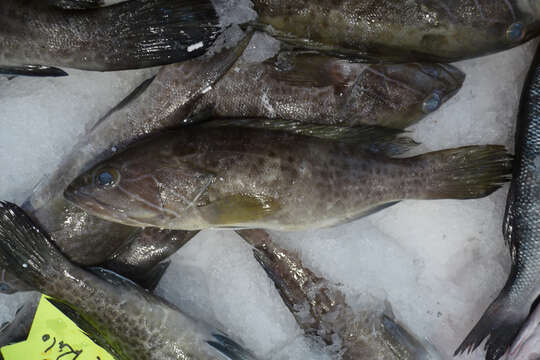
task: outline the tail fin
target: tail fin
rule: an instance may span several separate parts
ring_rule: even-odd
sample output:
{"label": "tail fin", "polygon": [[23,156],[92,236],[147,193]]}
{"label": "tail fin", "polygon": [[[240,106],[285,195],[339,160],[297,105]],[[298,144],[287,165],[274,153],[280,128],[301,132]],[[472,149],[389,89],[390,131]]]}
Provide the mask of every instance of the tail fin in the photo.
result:
{"label": "tail fin", "polygon": [[226,356],[231,360],[257,360],[257,358],[249,351],[244,348],[243,347],[226,336],[222,334],[213,334],[214,340],[207,341],[208,344]]}
{"label": "tail fin", "polygon": [[108,71],[141,68],[175,63],[202,55],[213,43],[221,31],[219,24],[219,19],[214,7],[210,0],[131,0],[111,7],[91,10],[103,15],[109,24],[111,36],[104,39],[104,47],[110,51],[103,58],[103,71]]}
{"label": "tail fin", "polygon": [[511,179],[512,157],[503,146],[489,145],[485,146],[472,146],[429,153],[408,159],[418,161],[420,169],[416,175],[423,179],[424,188],[420,190],[420,198],[429,199],[471,199],[484,197],[492,193]]}
{"label": "tail fin", "polygon": [[30,285],[40,289],[43,283],[49,278],[56,275],[55,267],[62,261],[67,261],[51,243],[43,231],[16,205],[6,202],[0,202],[0,258],[15,275]]}
{"label": "tail fin", "polygon": [[473,351],[487,338],[484,348],[486,351],[486,360],[496,360],[501,358],[509,348],[519,332],[521,326],[528,316],[529,307],[525,306],[521,306],[511,305],[507,290],[503,290],[488,308],[476,325],[455,352],[454,355],[456,356],[466,352],[469,353]]}

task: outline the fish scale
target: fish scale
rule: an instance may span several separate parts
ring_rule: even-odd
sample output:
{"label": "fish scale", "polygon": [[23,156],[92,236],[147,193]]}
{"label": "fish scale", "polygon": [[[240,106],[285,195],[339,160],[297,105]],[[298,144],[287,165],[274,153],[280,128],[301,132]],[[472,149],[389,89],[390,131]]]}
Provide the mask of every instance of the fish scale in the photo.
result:
{"label": "fish scale", "polygon": [[540,141],[540,49],[537,54],[522,96],[516,136],[516,155],[513,178],[508,198],[503,230],[505,238],[510,247],[512,258],[512,270],[505,286],[499,295],[486,311],[478,323],[455,353],[471,351],[478,347],[484,339],[488,338],[485,346],[487,360],[495,360],[502,357],[516,336],[519,329],[527,317],[532,306],[540,292]]}

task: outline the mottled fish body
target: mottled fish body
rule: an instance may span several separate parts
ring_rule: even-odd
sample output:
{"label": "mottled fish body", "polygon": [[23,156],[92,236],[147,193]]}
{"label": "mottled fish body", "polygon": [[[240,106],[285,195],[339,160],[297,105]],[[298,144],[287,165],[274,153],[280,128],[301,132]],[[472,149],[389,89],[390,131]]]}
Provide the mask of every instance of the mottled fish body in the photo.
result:
{"label": "mottled fish body", "polygon": [[430,354],[420,342],[392,319],[376,310],[355,311],[347,303],[345,294],[340,290],[339,286],[316,274],[306,266],[295,252],[284,249],[272,241],[271,235],[262,230],[241,230],[237,233],[252,246],[255,257],[273,281],[283,300],[306,335],[322,346],[336,359],[349,360],[367,359],[390,360],[419,360],[438,359],[437,354]]}
{"label": "mottled fish body", "polygon": [[376,155],[365,150],[362,144],[325,140],[278,131],[230,127],[216,128],[191,127],[150,138],[103,162],[76,179],[65,192],[66,198],[91,213],[108,220],[134,226],[151,226],[169,229],[195,230],[207,228],[233,227],[290,230],[326,227],[354,220],[378,208],[405,199],[439,199],[444,198],[465,199],[483,197],[494,191],[508,179],[511,163],[509,154],[500,146],[475,146],[437,152],[406,159],[395,159]]}
{"label": "mottled fish body", "polygon": [[74,265],[61,255],[43,232],[15,205],[3,203],[0,206],[0,258],[14,269],[17,275],[40,291],[72,307],[95,331],[104,340],[108,350],[119,359],[161,360],[166,359],[207,359],[255,360],[254,356],[221,332],[206,324],[196,320],[132,283],[111,273],[102,271],[99,276],[84,270]]}
{"label": "mottled fish body", "polygon": [[503,232],[505,239],[510,247],[512,262],[512,269],[506,284],[499,294],[455,353],[475,350],[486,338],[486,359],[493,360],[501,358],[510,346],[540,293],[540,97],[540,52],[538,52],[532,66],[522,94],[516,136],[516,156],[512,181],[507,201]]}
{"label": "mottled fish body", "polygon": [[86,70],[109,71],[148,67],[178,62],[202,55],[220,33],[219,20],[211,1],[179,0],[132,0],[112,6],[88,10],[65,10],[41,0],[5,0],[0,3],[0,73],[24,74],[26,67],[28,75],[43,75],[43,71],[36,71],[36,66],[76,68]]}
{"label": "mottled fish body", "polygon": [[259,23],[264,25],[271,34],[297,47],[317,50],[350,58],[372,61],[432,61],[449,62],[483,55],[517,46],[540,33],[540,7],[536,0],[416,0],[411,1],[393,0],[374,1],[370,0],[340,0],[336,1],[318,0],[253,0],[255,8],[259,15]]}
{"label": "mottled fish body", "polygon": [[312,54],[295,55],[291,54],[260,63],[238,63],[199,101],[197,110],[208,112],[217,117],[228,117],[284,119],[320,124],[352,126],[362,125],[374,125],[402,129],[420,120],[437,109],[460,89],[466,76],[460,70],[450,65],[419,63],[396,65],[368,65],[348,62],[340,59]]}

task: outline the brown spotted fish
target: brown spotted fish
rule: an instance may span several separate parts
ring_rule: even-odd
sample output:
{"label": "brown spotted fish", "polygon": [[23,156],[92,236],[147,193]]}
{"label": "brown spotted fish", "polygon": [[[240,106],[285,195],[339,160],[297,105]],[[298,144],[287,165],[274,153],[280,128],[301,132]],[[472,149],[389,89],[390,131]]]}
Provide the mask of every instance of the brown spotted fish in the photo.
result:
{"label": "brown spotted fish", "polygon": [[210,0],[132,0],[111,6],[94,9],[72,11],[59,8],[75,4],[86,6],[80,1],[56,1],[54,6],[47,1],[39,0],[1,0],[0,5],[0,73],[20,75],[57,76],[66,74],[56,67],[64,67],[98,71],[110,71],[140,68],[175,63],[203,55],[221,31],[218,17]]}
{"label": "brown spotted fish", "polygon": [[66,198],[95,216],[111,221],[133,226],[151,226],[165,229],[194,230],[209,228],[261,228],[283,230],[295,230],[327,227],[354,220],[380,208],[404,199],[469,199],[483,197],[493,192],[509,179],[511,157],[502,146],[473,146],[441,151],[404,159],[391,158],[366,151],[361,144],[327,140],[285,132],[236,127],[208,128],[195,126],[152,137],[131,147],[96,166],[76,179],[65,192]]}
{"label": "brown spotted fish", "polygon": [[124,360],[193,360],[197,359],[204,360],[256,360],[255,356],[220,331],[207,324],[192,318],[131,282],[108,272],[102,271],[97,275],[86,271],[69,262],[49,240],[45,233],[15,205],[7,203],[0,203],[0,259],[5,263],[23,280],[38,290],[73,308],[95,331],[89,334],[99,334],[99,338],[104,340],[104,345],[116,358]]}
{"label": "brown spotted fish", "polygon": [[423,344],[389,316],[372,311],[355,311],[347,304],[346,297],[338,286],[319,276],[306,266],[295,252],[284,249],[272,241],[271,235],[262,230],[241,230],[237,233],[252,246],[255,257],[273,281],[283,300],[307,336],[327,349],[336,359],[347,360],[367,359],[390,360],[433,360],[441,358],[431,348],[429,352]]}
{"label": "brown spotted fish", "polygon": [[271,34],[297,48],[317,50],[331,54],[359,60],[400,62],[421,61],[450,62],[480,56],[514,47],[540,34],[540,6],[537,0],[360,0],[253,0],[254,6],[259,15],[258,24]]}
{"label": "brown spotted fish", "polygon": [[374,125],[402,129],[419,121],[436,110],[456,93],[461,87],[466,75],[453,66],[441,64],[417,63],[394,65],[369,65],[349,62],[341,59],[313,54],[283,54],[278,57],[261,63],[237,63],[199,102],[196,109],[215,117],[285,119],[317,124],[350,126],[365,125]]}

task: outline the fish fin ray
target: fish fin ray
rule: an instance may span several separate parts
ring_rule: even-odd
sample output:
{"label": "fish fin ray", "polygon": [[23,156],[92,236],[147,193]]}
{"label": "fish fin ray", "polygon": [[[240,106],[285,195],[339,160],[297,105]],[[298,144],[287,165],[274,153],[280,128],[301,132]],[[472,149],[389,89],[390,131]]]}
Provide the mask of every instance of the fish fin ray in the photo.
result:
{"label": "fish fin ray", "polygon": [[121,19],[129,19],[129,21],[112,22],[108,31],[116,35],[111,37],[110,44],[104,44],[111,48],[110,54],[106,54],[105,62],[99,70],[110,71],[143,68],[176,63],[203,55],[221,32],[219,24],[219,18],[211,1],[207,0],[132,0],[113,6],[110,10],[104,9],[91,10],[96,12],[107,11],[112,12],[111,16]]}
{"label": "fish fin ray", "polygon": [[96,128],[113,114],[121,110],[138,99],[151,84],[156,76],[154,76],[145,80],[139,85],[125,98],[119,103],[115,106],[94,124],[90,131],[94,131]]}
{"label": "fish fin ray", "polygon": [[[485,339],[487,339],[484,346],[486,353],[486,360],[498,360],[503,356],[512,344],[528,314],[528,308],[525,307],[517,308],[508,304],[507,299],[508,290],[504,289],[500,294],[491,304],[477,323],[457,349],[454,354],[456,356],[466,352],[470,353],[477,349]],[[511,309],[518,309],[516,311]]]}
{"label": "fish fin ray", "polygon": [[433,152],[414,157],[406,160],[420,161],[421,170],[414,175],[423,179],[424,186],[418,189],[421,193],[417,194],[419,199],[473,199],[487,196],[495,191],[511,179],[512,157],[503,146],[492,145],[484,146],[470,146]]}
{"label": "fish fin ray", "polygon": [[280,131],[284,131],[296,134],[330,140],[353,143],[365,144],[366,150],[375,153],[382,153],[389,156],[395,156],[400,155],[419,145],[419,144],[412,139],[403,135],[405,132],[401,130],[369,125],[359,125],[354,127],[350,127],[337,125],[315,124],[298,121],[282,119],[246,118],[221,118],[201,124],[200,125],[206,127],[242,127]]}
{"label": "fish fin ray", "polygon": [[0,74],[7,75],[25,76],[40,77],[61,77],[68,76],[68,73],[59,68],[39,65],[31,65],[9,66],[4,66],[0,65]]}

